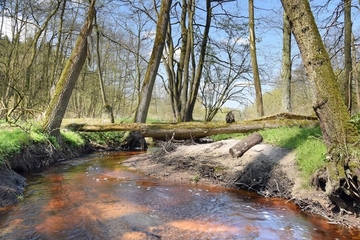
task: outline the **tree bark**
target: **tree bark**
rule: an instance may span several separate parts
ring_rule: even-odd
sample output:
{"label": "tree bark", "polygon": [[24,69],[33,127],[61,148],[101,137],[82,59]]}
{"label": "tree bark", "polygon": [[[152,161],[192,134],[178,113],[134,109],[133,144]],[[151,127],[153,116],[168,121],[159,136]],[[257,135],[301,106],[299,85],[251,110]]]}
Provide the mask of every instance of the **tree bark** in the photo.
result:
{"label": "tree bark", "polygon": [[97,67],[99,80],[100,88],[102,99],[103,105],[103,109],[110,119],[111,123],[114,123],[114,117],[113,110],[112,106],[108,103],[106,96],[106,93],[104,87],[104,83],[102,71],[101,57],[100,54],[100,34],[98,25],[97,20],[96,14],[95,13],[94,21],[96,32],[96,49],[97,63]]}
{"label": "tree bark", "polygon": [[254,84],[256,96],[256,104],[257,112],[259,117],[264,116],[263,102],[262,97],[261,83],[259,73],[257,60],[256,49],[256,44],[254,21],[254,5],[253,0],[249,0],[248,2],[249,12],[249,24],[250,46],[250,50],[252,66]]}
{"label": "tree bark", "polygon": [[344,22],[345,26],[344,33],[344,48],[345,66],[344,87],[345,99],[345,103],[349,112],[350,112],[351,115],[352,103],[352,88],[353,90],[352,83],[352,56],[351,46],[352,30],[351,9],[351,0],[344,0]]}
{"label": "tree bark", "polygon": [[317,119],[313,117],[285,114],[279,114],[277,115],[271,116],[264,118],[256,119],[249,121],[238,122],[230,124],[222,123],[212,123],[208,122],[200,123],[195,122],[166,124],[161,123],[157,124],[143,124],[139,123],[125,124],[101,124],[103,125],[95,124],[70,124],[66,127],[74,131],[95,132],[120,131],[137,131],[141,133],[143,137],[152,137],[156,139],[170,139],[173,135],[175,139],[185,139],[200,138],[217,134],[240,133],[247,133],[256,131],[267,128],[276,128],[285,126],[289,127],[294,126],[299,126],[303,127],[310,126],[314,126],[318,124]]}
{"label": "tree bark", "polygon": [[[193,112],[198,95],[200,84],[205,58],[207,45],[208,43],[209,33],[211,24],[212,14],[211,0],[206,0],[206,21],[202,38],[202,42],[201,43],[199,60],[197,66],[195,75],[192,78],[190,84],[189,96],[186,103],[185,104],[183,115],[183,119],[181,119],[185,122],[188,122],[193,120]],[[193,68],[195,67],[193,64]]]}
{"label": "tree bark", "polygon": [[76,83],[86,59],[87,55],[88,47],[88,36],[90,36],[92,28],[92,22],[95,15],[95,4],[96,0],[92,0],[90,4],[85,23],[78,37],[71,55],[67,62],[65,67],[56,86],[55,92],[46,111],[45,116],[43,127],[44,131],[60,140],[60,128],[67,106]]}
{"label": "tree bark", "polygon": [[291,71],[292,67],[291,56],[291,25],[289,20],[288,17],[284,11],[283,16],[283,38],[282,59],[282,63],[281,76],[283,87],[283,110],[286,112],[290,112],[292,111],[291,100]]}
{"label": "tree bark", "polygon": [[157,24],[154,44],[148,67],[146,72],[144,81],[140,95],[139,103],[137,109],[135,117],[135,122],[141,123],[145,123],[147,116],[151,98],[154,85],[158,69],[162,55],[164,47],[169,18],[169,13],[172,1],[170,0],[162,0],[160,11]]}
{"label": "tree bark", "polygon": [[259,133],[255,133],[251,135],[242,140],[238,143],[233,146],[229,149],[229,152],[233,158],[236,157],[240,157],[247,151],[252,147],[262,142],[263,138]]}
{"label": "tree bark", "polygon": [[304,65],[309,78],[314,84],[314,89],[315,101],[313,107],[318,118],[322,131],[323,139],[327,147],[328,154],[327,159],[327,169],[328,177],[326,185],[326,192],[332,199],[337,198],[338,202],[341,200],[347,206],[351,207],[360,203],[359,191],[356,186],[360,186],[360,175],[358,147],[359,147],[359,133],[354,124],[350,122],[350,116],[339,89],[334,71],[331,65],[329,56],[323,43],[308,1],[306,0],[282,0],[283,7],[293,26],[292,30],[299,47]]}

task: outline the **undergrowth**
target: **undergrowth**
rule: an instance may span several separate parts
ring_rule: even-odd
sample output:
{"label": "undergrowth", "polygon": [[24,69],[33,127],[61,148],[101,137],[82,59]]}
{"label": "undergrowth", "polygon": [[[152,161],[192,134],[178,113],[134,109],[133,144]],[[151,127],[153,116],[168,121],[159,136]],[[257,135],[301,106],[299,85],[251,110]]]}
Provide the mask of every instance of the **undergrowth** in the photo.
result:
{"label": "undergrowth", "polygon": [[[36,124],[31,124],[27,123],[22,125],[15,126],[11,126],[3,122],[0,127],[0,164],[4,164],[6,160],[9,160],[15,154],[20,153],[23,148],[30,145],[36,144],[47,143],[51,144],[57,148],[61,148],[60,144],[57,141],[54,137],[46,135],[41,131],[41,127]],[[61,131],[61,136],[65,143],[71,146],[76,147],[82,146],[85,144],[85,140],[78,134],[74,132],[66,131]]]}
{"label": "undergrowth", "polygon": [[31,143],[31,139],[30,135],[20,129],[9,130],[8,129],[0,131],[0,164],[4,162],[6,158],[12,155],[20,152],[22,146],[27,145]]}
{"label": "undergrowth", "polygon": [[116,144],[123,141],[124,137],[124,132],[83,132],[79,133],[82,138],[89,142],[93,142],[98,144],[101,145],[109,145]]}

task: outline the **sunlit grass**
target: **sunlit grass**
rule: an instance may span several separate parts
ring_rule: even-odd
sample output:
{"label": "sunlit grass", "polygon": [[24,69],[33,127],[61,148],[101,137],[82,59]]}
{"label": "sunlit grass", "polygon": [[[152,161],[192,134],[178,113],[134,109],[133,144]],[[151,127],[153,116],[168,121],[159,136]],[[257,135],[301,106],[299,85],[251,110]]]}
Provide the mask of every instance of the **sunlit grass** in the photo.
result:
{"label": "sunlit grass", "polygon": [[85,141],[83,137],[79,134],[75,132],[69,131],[61,131],[61,135],[63,140],[68,144],[71,146],[76,147],[80,147],[85,145]]}
{"label": "sunlit grass", "polygon": [[80,134],[82,138],[89,142],[94,142],[101,145],[107,144],[113,144],[118,143],[123,141],[125,132],[82,132],[78,134]]}
{"label": "sunlit grass", "polygon": [[[33,124],[25,123],[16,127],[11,126],[4,122],[0,129],[0,164],[4,163],[6,159],[10,159],[14,154],[20,153],[23,148],[30,145],[42,143],[50,143],[59,148],[60,146],[54,137],[51,137],[43,133],[39,124]],[[78,133],[72,132],[66,131],[68,132],[61,132],[63,138],[66,143],[74,147],[81,146],[85,145],[85,140]]]}
{"label": "sunlit grass", "polygon": [[260,131],[258,132],[264,137],[264,142],[275,145],[287,148],[295,151],[297,164],[304,178],[307,179],[318,169],[325,166],[325,161],[326,147],[322,140],[320,127],[305,128],[295,127],[290,128],[286,127],[286,128],[269,129]]}
{"label": "sunlit grass", "polygon": [[28,145],[31,141],[31,136],[26,133],[20,129],[9,130],[8,129],[0,131],[0,163],[3,163],[5,159],[9,156],[20,152],[23,145]]}
{"label": "sunlit grass", "polygon": [[[282,147],[295,151],[297,164],[299,168],[304,179],[309,179],[312,174],[319,168],[324,167],[325,163],[325,159],[326,147],[322,140],[320,127],[303,128],[297,127],[282,127],[284,128],[267,129],[258,131],[263,137],[263,142],[265,143]],[[252,133],[247,134],[220,134],[212,137],[212,139],[217,141],[230,138],[241,140]]]}
{"label": "sunlit grass", "polygon": [[250,134],[238,133],[233,133],[231,134],[220,134],[212,136],[210,137],[215,141],[217,141],[229,139],[236,139],[240,140],[244,138]]}

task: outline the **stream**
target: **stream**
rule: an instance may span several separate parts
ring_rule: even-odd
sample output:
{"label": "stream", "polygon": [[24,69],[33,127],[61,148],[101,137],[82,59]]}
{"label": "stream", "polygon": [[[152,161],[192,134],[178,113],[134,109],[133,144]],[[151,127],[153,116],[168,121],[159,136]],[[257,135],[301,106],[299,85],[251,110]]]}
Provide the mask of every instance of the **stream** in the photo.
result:
{"label": "stream", "polygon": [[328,223],[325,219],[303,213],[292,203],[279,199],[265,198],[250,192],[217,187],[201,186],[194,184],[179,184],[161,181],[140,173],[128,170],[121,163],[135,152],[104,152],[90,154],[83,157],[58,163],[26,175],[28,185],[25,191],[24,199],[17,205],[0,209],[0,239],[138,239],[360,239],[360,231],[346,228]]}

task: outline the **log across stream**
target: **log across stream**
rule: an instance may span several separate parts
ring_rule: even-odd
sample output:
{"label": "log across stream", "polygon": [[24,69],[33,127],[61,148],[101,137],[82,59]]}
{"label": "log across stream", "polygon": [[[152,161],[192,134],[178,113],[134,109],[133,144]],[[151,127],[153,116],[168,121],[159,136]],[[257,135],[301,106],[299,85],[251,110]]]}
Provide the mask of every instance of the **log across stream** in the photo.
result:
{"label": "log across stream", "polygon": [[67,124],[69,125],[64,126],[74,131],[91,132],[126,131],[133,131],[140,132],[143,137],[151,137],[155,139],[160,139],[164,140],[172,138],[179,139],[187,139],[200,138],[217,134],[240,133],[245,133],[254,132],[266,128],[271,128],[299,126],[303,127],[314,126],[318,124],[318,121],[316,117],[298,115],[285,113],[275,115],[262,118],[232,123],[206,122],[169,123],[125,123],[103,124],[77,123]]}

